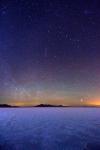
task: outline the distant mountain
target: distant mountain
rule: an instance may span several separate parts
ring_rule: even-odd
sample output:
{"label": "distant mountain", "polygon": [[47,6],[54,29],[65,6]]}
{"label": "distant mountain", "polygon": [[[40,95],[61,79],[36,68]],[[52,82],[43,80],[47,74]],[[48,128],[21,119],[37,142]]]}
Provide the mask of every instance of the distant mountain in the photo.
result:
{"label": "distant mountain", "polygon": [[[40,105],[32,106],[18,106],[21,107],[65,107],[61,105],[56,105],[44,104],[38,104]],[[19,107],[17,106],[13,106],[6,104],[0,104],[0,108],[3,108],[8,107],[10,108],[15,107]]]}
{"label": "distant mountain", "polygon": [[45,104],[41,104],[39,105],[34,106],[37,107],[65,107],[62,105],[55,105]]}
{"label": "distant mountain", "polygon": [[19,106],[13,106],[6,104],[0,104],[0,108],[13,108],[14,107],[15,108]]}
{"label": "distant mountain", "polygon": [[97,107],[95,108],[100,108],[100,106],[87,106],[85,105],[81,106],[75,105],[77,106],[68,105],[70,106],[57,105],[44,104],[40,104],[32,107],[72,107],[76,108],[79,107],[77,108],[85,107],[83,108],[88,108],[95,107],[93,108]]}
{"label": "distant mountain", "polygon": [[11,105],[5,104],[0,104],[0,107],[13,107]]}

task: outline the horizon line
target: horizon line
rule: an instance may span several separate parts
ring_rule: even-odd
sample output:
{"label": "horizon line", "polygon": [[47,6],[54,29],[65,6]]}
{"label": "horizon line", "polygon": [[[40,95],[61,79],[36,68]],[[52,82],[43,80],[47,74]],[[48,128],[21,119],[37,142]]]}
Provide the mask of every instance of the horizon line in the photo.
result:
{"label": "horizon line", "polygon": [[16,105],[4,104],[0,104],[0,107],[20,107],[18,108],[25,107],[100,107],[100,105],[57,105],[49,104],[45,104],[31,105]]}

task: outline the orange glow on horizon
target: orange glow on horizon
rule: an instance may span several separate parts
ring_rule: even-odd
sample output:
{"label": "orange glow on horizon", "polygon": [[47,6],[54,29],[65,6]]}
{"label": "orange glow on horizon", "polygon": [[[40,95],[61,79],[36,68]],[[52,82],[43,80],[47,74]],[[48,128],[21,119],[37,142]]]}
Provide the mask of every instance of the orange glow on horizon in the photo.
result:
{"label": "orange glow on horizon", "polygon": [[100,106],[100,101],[92,101],[90,104],[90,105],[99,106]]}
{"label": "orange glow on horizon", "polygon": [[72,100],[68,99],[56,99],[42,100],[43,99],[39,100],[37,100],[35,99],[30,101],[26,100],[28,101],[24,100],[23,101],[17,100],[19,101],[15,100],[9,101],[9,105],[16,106],[33,106],[41,104],[45,104],[56,105],[71,106],[100,106],[100,99],[99,98],[95,99],[97,98],[93,99],[81,102],[82,101],[77,101],[70,99]]}
{"label": "orange glow on horizon", "polygon": [[89,100],[87,104],[87,105],[94,106],[100,106],[100,99],[98,98],[94,98],[96,99]]}

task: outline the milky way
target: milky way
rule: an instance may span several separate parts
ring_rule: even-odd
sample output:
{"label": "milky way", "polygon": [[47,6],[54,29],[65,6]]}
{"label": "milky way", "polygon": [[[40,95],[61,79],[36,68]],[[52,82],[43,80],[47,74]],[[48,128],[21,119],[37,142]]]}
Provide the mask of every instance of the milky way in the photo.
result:
{"label": "milky way", "polygon": [[66,0],[57,0],[53,1],[47,0],[21,0],[9,1],[3,0],[0,3],[0,103],[6,103],[22,105],[32,105],[41,103],[60,104],[67,105],[71,105],[100,104],[100,96],[99,92],[100,86],[100,30],[100,7],[99,0],[86,0],[82,1],[78,0],[74,1]]}

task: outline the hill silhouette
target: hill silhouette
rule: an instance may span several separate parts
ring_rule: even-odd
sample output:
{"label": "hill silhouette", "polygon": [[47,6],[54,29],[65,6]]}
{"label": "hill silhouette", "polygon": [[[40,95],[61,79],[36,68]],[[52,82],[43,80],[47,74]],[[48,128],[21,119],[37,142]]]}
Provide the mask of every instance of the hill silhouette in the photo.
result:
{"label": "hill silhouette", "polygon": [[44,104],[40,104],[35,106],[36,107],[64,107],[66,106],[60,105],[56,105]]}
{"label": "hill silhouette", "polygon": [[0,104],[0,108],[10,108],[17,107],[19,106],[14,106],[6,104]]}
{"label": "hill silhouette", "polygon": [[13,107],[11,105],[5,104],[0,104],[0,107]]}

